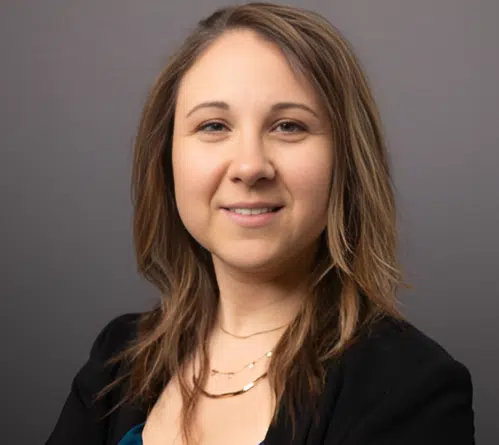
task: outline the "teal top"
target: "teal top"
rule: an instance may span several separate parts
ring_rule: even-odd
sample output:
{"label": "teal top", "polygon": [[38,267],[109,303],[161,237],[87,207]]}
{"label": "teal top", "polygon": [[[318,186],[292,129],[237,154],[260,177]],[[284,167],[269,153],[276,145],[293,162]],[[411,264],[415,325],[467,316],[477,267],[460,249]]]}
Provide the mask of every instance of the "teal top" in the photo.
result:
{"label": "teal top", "polygon": [[141,445],[143,444],[142,439],[142,434],[141,434],[143,429],[144,423],[137,425],[128,431],[125,436],[121,439],[118,445]]}
{"label": "teal top", "polygon": [[[142,432],[144,424],[144,423],[137,425],[128,431],[126,435],[121,439],[118,445],[143,445],[142,438]],[[258,445],[263,445],[263,440],[262,442]]]}

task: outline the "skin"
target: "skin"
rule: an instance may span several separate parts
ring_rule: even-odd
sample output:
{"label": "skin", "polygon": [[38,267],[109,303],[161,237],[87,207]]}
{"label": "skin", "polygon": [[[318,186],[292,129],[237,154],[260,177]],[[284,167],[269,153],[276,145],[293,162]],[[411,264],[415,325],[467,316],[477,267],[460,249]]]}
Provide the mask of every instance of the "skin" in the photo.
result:
{"label": "skin", "polygon": [[[242,333],[276,326],[276,322],[289,320],[306,291],[304,285],[311,263],[317,239],[325,227],[333,158],[332,140],[327,120],[316,93],[308,83],[293,72],[278,47],[249,30],[226,32],[200,57],[182,79],[176,105],[172,156],[176,201],[182,221],[192,236],[212,254],[221,296],[220,320],[234,332]],[[284,206],[273,223],[261,228],[244,228],[234,223],[219,207],[239,202],[263,201],[277,202]],[[298,107],[274,109],[278,103],[297,103],[311,111]],[[214,101],[226,103],[225,108],[199,105]]]}
{"label": "skin", "polygon": [[[183,77],[178,94],[175,116],[172,157],[176,200],[181,219],[192,236],[212,254],[220,295],[218,323],[233,334],[244,335],[290,323],[307,295],[306,283],[319,235],[325,228],[333,159],[333,150],[328,122],[315,92],[305,80],[295,75],[277,46],[262,39],[251,31],[238,30],[225,33],[212,44]],[[256,445],[262,441],[270,423],[274,408],[273,392],[265,378],[249,392],[233,398],[215,400],[202,397],[196,408],[196,436],[203,445],[226,443]],[[283,329],[243,340],[232,337],[216,328],[208,340],[211,368],[224,371],[240,369],[273,348],[283,333]],[[181,397],[175,376],[168,384],[149,415],[143,433],[144,445],[180,444],[178,416],[181,408]],[[278,202],[283,208],[269,224],[258,228],[242,227],[229,218],[221,208],[242,201],[263,201]],[[239,390],[267,369],[268,360],[263,359],[255,367],[231,378],[216,376],[209,379],[206,390],[215,393]],[[274,108],[278,103],[298,103],[303,107]],[[199,107],[203,102],[224,102],[224,106]],[[189,366],[188,374],[195,371]]]}

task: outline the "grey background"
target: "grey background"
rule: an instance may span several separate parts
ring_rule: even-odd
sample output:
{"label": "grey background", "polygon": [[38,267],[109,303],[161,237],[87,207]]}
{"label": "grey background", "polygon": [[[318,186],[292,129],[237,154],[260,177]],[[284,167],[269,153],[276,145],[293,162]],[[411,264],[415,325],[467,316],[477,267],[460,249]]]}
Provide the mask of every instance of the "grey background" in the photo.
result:
{"label": "grey background", "polygon": [[[0,140],[1,250],[2,406],[2,429],[9,428],[3,441],[12,445],[43,443],[55,423],[73,376],[87,356],[92,340],[108,320],[123,312],[147,309],[155,297],[155,291],[137,277],[132,249],[129,180],[133,137],[146,92],[172,50],[199,19],[227,1],[114,0],[2,0],[0,7]],[[498,436],[499,377],[498,335],[499,168],[499,97],[498,2],[482,0],[303,0],[288,3],[317,10],[331,20],[352,43],[366,68],[382,112],[391,153],[398,198],[401,229],[401,257],[413,290],[400,293],[406,316],[468,366],[474,379],[477,443],[492,444]]]}

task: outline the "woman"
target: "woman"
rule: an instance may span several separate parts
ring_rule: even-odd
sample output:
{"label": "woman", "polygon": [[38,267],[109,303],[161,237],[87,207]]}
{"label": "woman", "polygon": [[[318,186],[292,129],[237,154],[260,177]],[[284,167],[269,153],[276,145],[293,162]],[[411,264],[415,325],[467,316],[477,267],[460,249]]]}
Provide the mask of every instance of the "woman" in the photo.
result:
{"label": "woman", "polygon": [[472,386],[468,370],[422,333],[401,318],[394,295],[402,280],[395,259],[395,210],[387,159],[376,107],[362,71],[345,41],[323,17],[292,7],[256,3],[219,10],[199,24],[156,81],[145,106],[137,136],[133,169],[135,245],[140,272],[161,290],[161,304],[146,314],[121,316],[110,322],[94,342],[88,361],[76,376],[59,420],[47,444],[138,445],[203,444],[273,445],[290,444],[473,444]]}

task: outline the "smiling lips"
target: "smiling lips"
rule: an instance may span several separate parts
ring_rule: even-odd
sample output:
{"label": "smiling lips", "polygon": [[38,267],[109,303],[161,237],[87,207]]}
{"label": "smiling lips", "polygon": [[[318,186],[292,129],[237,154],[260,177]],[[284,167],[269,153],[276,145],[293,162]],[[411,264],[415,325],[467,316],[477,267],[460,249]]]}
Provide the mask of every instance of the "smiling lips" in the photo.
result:
{"label": "smiling lips", "polygon": [[244,214],[256,214],[263,213],[274,212],[278,210],[283,207],[280,203],[265,202],[256,202],[252,203],[244,202],[239,202],[226,206],[221,207],[227,210],[232,211]]}
{"label": "smiling lips", "polygon": [[230,220],[243,227],[250,228],[256,228],[265,226],[272,222],[277,216],[283,207],[282,205],[266,202],[261,202],[257,203],[237,203],[227,207],[222,207],[222,211],[230,218]]}

